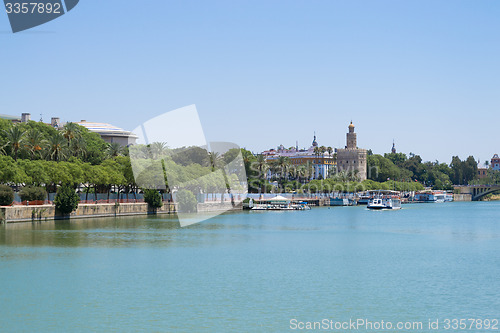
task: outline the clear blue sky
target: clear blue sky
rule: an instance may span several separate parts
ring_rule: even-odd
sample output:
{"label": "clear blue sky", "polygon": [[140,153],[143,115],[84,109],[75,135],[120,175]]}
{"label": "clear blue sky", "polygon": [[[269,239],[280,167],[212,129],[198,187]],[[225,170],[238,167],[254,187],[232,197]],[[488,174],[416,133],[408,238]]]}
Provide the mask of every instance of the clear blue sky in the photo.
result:
{"label": "clear blue sky", "polygon": [[82,0],[75,9],[54,21],[23,33],[11,34],[6,13],[0,13],[0,113],[15,114],[30,112],[36,120],[42,112],[46,121],[56,115],[67,121],[85,120],[108,122],[130,130],[149,118],[185,105],[196,104],[209,141],[231,141],[256,152],[282,144],[292,147],[297,139],[300,146],[309,146],[316,131],[320,145],[344,147],[348,122],[352,119],[358,133],[358,145],[378,153],[389,152],[394,138],[398,151],[418,153],[426,160],[450,162],[452,154],[464,158],[471,154],[483,161],[500,152],[499,140],[500,108],[500,1],[166,1]]}

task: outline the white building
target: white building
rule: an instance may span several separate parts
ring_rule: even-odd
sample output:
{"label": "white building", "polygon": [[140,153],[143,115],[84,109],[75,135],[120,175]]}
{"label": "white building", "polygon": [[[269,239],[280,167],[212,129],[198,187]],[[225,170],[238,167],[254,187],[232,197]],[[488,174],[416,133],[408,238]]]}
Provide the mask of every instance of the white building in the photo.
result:
{"label": "white building", "polygon": [[77,124],[86,128],[90,131],[99,134],[104,141],[108,143],[118,143],[122,146],[128,146],[136,144],[137,136],[133,133],[107,123],[88,122],[85,120],[81,120],[83,121],[77,122]]}
{"label": "white building", "polygon": [[[298,146],[287,149],[281,144],[277,149],[278,150],[272,149],[262,152],[262,154],[269,163],[278,160],[280,156],[289,158],[292,166],[309,166],[313,169],[313,173],[310,178],[313,179],[323,179],[328,178],[328,176],[335,166],[334,151],[332,148],[331,152],[325,151],[321,151],[316,140],[315,134],[311,147],[308,149],[299,149]],[[268,178],[273,176],[269,171]]]}

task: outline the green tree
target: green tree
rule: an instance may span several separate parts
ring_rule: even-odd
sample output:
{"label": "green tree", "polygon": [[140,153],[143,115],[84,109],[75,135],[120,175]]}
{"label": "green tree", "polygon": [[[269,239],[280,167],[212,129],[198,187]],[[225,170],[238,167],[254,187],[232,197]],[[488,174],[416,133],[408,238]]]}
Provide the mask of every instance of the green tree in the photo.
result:
{"label": "green tree", "polygon": [[115,142],[110,144],[109,144],[106,151],[107,151],[108,156],[112,158],[112,157],[116,157],[121,155],[122,153],[122,147],[119,143]]}
{"label": "green tree", "polygon": [[43,133],[34,129],[30,129],[26,134],[26,138],[24,142],[25,147],[29,151],[31,159],[39,158],[41,157],[41,153],[44,148],[45,147],[47,142],[44,138]]}
{"label": "green tree", "polygon": [[78,204],[80,200],[79,196],[76,193],[74,188],[69,185],[65,184],[60,187],[57,191],[56,196],[54,200],[56,211],[63,215],[68,215],[72,212],[78,208]]}
{"label": "green tree", "polygon": [[54,161],[59,161],[65,158],[66,158],[65,147],[65,139],[60,133],[56,133],[54,134],[48,138],[48,148],[49,146],[48,155],[49,159],[53,160]]}
{"label": "green tree", "polygon": [[14,192],[11,187],[4,185],[0,185],[0,206],[7,206],[11,205],[14,199]]}
{"label": "green tree", "polygon": [[176,199],[178,206],[179,212],[184,213],[192,213],[197,211],[197,201],[195,196],[191,191],[184,189],[182,189],[177,192]]}
{"label": "green tree", "polygon": [[209,152],[208,155],[208,164],[212,171],[223,168],[224,164],[224,160],[221,155],[217,152]]}
{"label": "green tree", "polygon": [[62,129],[62,133],[63,137],[67,140],[67,146],[70,147],[71,145],[71,141],[76,138],[80,136],[81,130],[82,127],[77,124],[72,122],[69,122],[64,125]]}
{"label": "green tree", "polygon": [[385,152],[384,157],[389,159],[390,160],[397,166],[401,168],[402,167],[404,167],[404,163],[407,161],[407,157],[406,154],[402,153],[386,153]]}
{"label": "green tree", "polygon": [[163,206],[162,198],[161,195],[158,190],[154,189],[145,189],[143,190],[144,196],[144,200],[148,205],[149,209],[151,209],[154,211]]}
{"label": "green tree", "polygon": [[10,146],[11,152],[12,152],[14,156],[14,160],[18,161],[17,160],[19,151],[23,143],[24,135],[25,137],[25,132],[18,126],[14,126],[9,128],[5,131],[5,135],[7,140],[7,145]]}
{"label": "green tree", "polygon": [[24,186],[19,193],[19,195],[21,199],[21,201],[44,201],[47,195],[47,193],[44,188],[40,187],[30,186]]}

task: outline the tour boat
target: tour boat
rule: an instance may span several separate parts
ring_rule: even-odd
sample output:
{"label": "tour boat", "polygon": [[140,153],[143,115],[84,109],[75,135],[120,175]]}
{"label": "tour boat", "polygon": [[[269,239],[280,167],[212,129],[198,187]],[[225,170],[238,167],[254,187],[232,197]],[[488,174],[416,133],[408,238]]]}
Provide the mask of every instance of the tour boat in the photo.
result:
{"label": "tour boat", "polygon": [[415,196],[415,201],[423,202],[440,203],[441,203],[454,200],[453,199],[452,193],[451,196],[448,193],[441,191],[424,191],[417,193]]}
{"label": "tour boat", "polygon": [[266,199],[260,200],[260,204],[254,204],[251,210],[307,210],[311,209],[306,202],[292,203],[290,199],[281,196],[277,196],[270,199]]}
{"label": "tour boat", "polygon": [[377,210],[394,210],[401,209],[401,200],[399,197],[395,196],[374,196],[369,202],[367,206],[368,209]]}

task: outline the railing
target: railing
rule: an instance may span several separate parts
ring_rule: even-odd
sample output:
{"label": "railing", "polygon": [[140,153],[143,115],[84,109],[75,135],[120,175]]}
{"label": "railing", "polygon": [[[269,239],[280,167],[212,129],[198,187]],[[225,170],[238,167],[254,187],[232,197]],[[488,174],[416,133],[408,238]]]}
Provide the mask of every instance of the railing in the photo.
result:
{"label": "railing", "polygon": [[34,201],[24,201],[20,202],[14,201],[12,205],[15,206],[27,206],[44,205],[53,204],[53,202],[48,200],[36,200]]}
{"label": "railing", "polygon": [[[144,203],[144,199],[108,199],[110,200],[104,199],[99,200],[80,200],[78,204],[112,204],[121,203],[119,204],[126,203]],[[23,202],[15,201],[12,204],[12,206],[27,206],[48,205],[52,205],[54,201],[44,200],[39,200],[37,201],[21,201]],[[167,203],[172,202],[168,200],[165,200],[162,202]]]}

